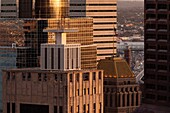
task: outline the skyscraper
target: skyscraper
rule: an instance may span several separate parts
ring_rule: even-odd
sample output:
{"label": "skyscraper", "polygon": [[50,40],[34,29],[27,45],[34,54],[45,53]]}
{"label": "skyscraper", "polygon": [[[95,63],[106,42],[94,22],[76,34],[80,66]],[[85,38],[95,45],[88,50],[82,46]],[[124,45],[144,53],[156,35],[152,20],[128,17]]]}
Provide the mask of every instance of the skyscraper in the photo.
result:
{"label": "skyscraper", "polygon": [[98,0],[70,0],[70,17],[92,17],[94,22],[93,27],[94,31],[93,40],[94,38],[94,43],[97,44],[97,60],[103,59],[106,57],[116,55],[116,37],[114,31],[117,27],[117,1],[115,0],[102,0],[104,1]]}
{"label": "skyscraper", "polygon": [[[98,60],[103,59],[106,57],[116,55],[116,35],[113,29],[117,29],[117,1],[115,0],[107,0],[103,1],[97,0],[99,1],[93,0],[84,0],[86,1],[78,0],[70,0],[70,2],[67,6],[68,10],[64,11],[63,12],[63,7],[61,4],[61,11],[68,15],[67,16],[71,18],[80,17],[92,17],[94,21],[93,27],[94,31],[94,43],[97,44],[97,58]],[[61,12],[57,12],[56,6],[59,5],[56,0],[27,0],[11,1],[2,0],[2,14],[1,18],[12,18],[16,17],[23,18],[55,18],[58,16],[56,15],[61,15]],[[10,8],[9,5],[14,5]]]}
{"label": "skyscraper", "polygon": [[144,76],[144,92],[143,90],[144,97],[144,101],[143,99],[144,106],[148,107],[148,108],[153,110],[156,113],[169,113],[170,111],[169,106],[170,108],[170,74],[169,76],[170,67],[169,63],[170,59],[169,52],[170,54],[170,48],[169,41],[170,43],[169,36],[170,26],[169,21],[170,17],[168,12],[170,9],[170,2],[167,0],[145,0],[145,55]]}

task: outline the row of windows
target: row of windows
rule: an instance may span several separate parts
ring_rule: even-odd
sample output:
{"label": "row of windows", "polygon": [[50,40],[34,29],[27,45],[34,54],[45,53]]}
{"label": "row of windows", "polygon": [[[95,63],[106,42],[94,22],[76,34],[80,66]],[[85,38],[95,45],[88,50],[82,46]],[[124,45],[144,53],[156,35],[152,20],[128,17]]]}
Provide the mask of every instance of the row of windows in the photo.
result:
{"label": "row of windows", "polygon": [[168,90],[168,86],[166,85],[157,85],[149,83],[146,83],[145,86],[146,89],[151,89],[161,91],[169,91],[170,93],[170,86]]}
{"label": "row of windows", "polygon": [[16,12],[16,10],[1,10],[1,12]]}
{"label": "row of windows", "polygon": [[[87,106],[85,103],[83,106],[83,113],[90,113],[90,110],[91,108],[88,103]],[[93,103],[93,113],[96,113],[96,103]],[[100,104],[99,113],[103,112],[102,111],[102,106],[100,102]],[[78,104],[77,108],[77,112],[75,113],[80,113],[80,108]],[[70,113],[73,113],[73,106],[71,106],[70,109]]]}
{"label": "row of windows", "polygon": [[[22,80],[25,81],[31,81],[31,73],[22,73]],[[46,74],[38,73],[38,81],[47,81],[47,75]],[[12,73],[12,75],[9,71],[7,74],[7,80],[14,80],[15,78],[15,73]],[[63,80],[62,73],[60,76],[56,74],[55,75],[55,81],[62,81]],[[89,79],[89,73],[83,73],[83,81],[88,81]],[[79,73],[75,75],[76,77],[76,81],[79,82],[79,77],[80,77]],[[93,80],[96,80],[96,72],[93,72]],[[73,76],[74,75],[70,74],[70,82],[72,82]],[[99,74],[99,79],[102,79],[102,76],[100,71]]]}
{"label": "row of windows", "polygon": [[118,10],[70,10],[70,12],[116,12]]}
{"label": "row of windows", "polygon": [[[85,89],[87,88],[84,88],[83,93],[85,96],[86,94],[89,95],[90,93],[89,88]],[[96,94],[96,87],[94,87],[93,90],[93,94]],[[77,94],[79,97],[80,94],[79,89],[77,89]]]}
{"label": "row of windows", "polygon": [[[146,53],[145,57],[147,58],[145,59],[154,59],[157,60],[155,59],[160,60],[170,60],[170,56],[169,55],[160,53],[160,54]],[[154,49],[153,47],[152,49]]]}
{"label": "row of windows", "polygon": [[[122,96],[122,98],[126,98],[125,97],[127,98],[126,102],[125,99],[121,99],[120,95],[121,97],[121,95],[118,94],[113,96],[114,95],[109,94],[105,94],[104,97],[104,104],[105,106],[114,107],[120,107],[125,106],[123,107],[130,106],[138,106],[138,94],[134,95],[132,92],[132,95],[128,94],[125,95],[124,93]],[[131,97],[131,98],[128,97],[132,96]],[[113,101],[114,98],[115,101]],[[136,102],[135,100],[136,98]],[[122,106],[121,104],[122,102]]]}
{"label": "row of windows", "polygon": [[[113,56],[113,54],[109,53],[107,54],[97,54],[97,56]],[[115,49],[116,49],[116,47],[112,48]]]}
{"label": "row of windows", "polygon": [[[91,16],[94,18],[117,18],[117,16]],[[79,18],[77,17],[83,17],[81,16],[69,16],[72,17],[77,18],[75,17]]]}
{"label": "row of windows", "polygon": [[151,79],[161,81],[170,81],[170,77],[166,76],[168,75],[159,74],[155,75],[157,74],[146,74],[145,79]]}
{"label": "row of windows", "polygon": [[94,23],[94,25],[98,25],[105,24],[117,24],[117,22],[101,22],[103,23],[99,22],[101,23]]}
{"label": "row of windows", "polygon": [[[54,113],[59,113],[63,113],[63,106],[54,106]],[[58,111],[59,111],[60,112],[58,112]]]}
{"label": "row of windows", "polygon": [[[154,69],[160,71],[158,70],[163,71],[168,71],[170,67],[168,64],[160,64],[158,65],[150,63],[151,64],[148,63],[146,64],[145,65],[146,70],[149,69]],[[169,68],[168,69],[168,67],[169,67]]]}
{"label": "row of windows", "polygon": [[15,113],[16,113],[15,106],[16,108],[15,103],[14,104],[13,102],[11,107],[11,103],[7,102],[7,106],[6,110],[7,108],[7,113],[11,113],[10,111],[12,107],[12,113]]}
{"label": "row of windows", "polygon": [[146,10],[149,9],[157,9],[160,10],[158,9],[170,10],[170,5],[166,4],[146,4]]}
{"label": "row of windows", "polygon": [[94,31],[113,31],[115,29],[109,28],[111,29],[107,28],[109,29],[94,29]]}
{"label": "row of windows", "polygon": [[70,6],[116,6],[118,4],[70,4]]}
{"label": "row of windows", "polygon": [[[76,82],[80,82],[79,81],[80,76],[79,73],[78,73],[74,75],[72,74],[68,75],[70,76],[70,82],[74,81],[73,80],[73,76],[76,76]],[[85,73],[83,73],[83,81],[89,81],[89,72]],[[96,80],[96,75],[97,77],[96,72],[92,72],[93,81],[94,80]],[[100,72],[98,72],[98,75],[99,79],[102,79],[102,73]]]}
{"label": "row of windows", "polygon": [[16,6],[16,4],[1,4],[1,6]]}
{"label": "row of windows", "polygon": [[[169,36],[170,38],[170,35],[162,34],[156,34],[158,35],[154,34],[146,34],[145,38],[147,39],[151,39],[162,40],[170,40]],[[150,45],[151,45],[151,44],[150,43]]]}
{"label": "row of windows", "polygon": [[159,25],[153,24],[146,24],[145,28],[148,29],[158,29],[156,30],[166,29],[164,30],[168,29],[169,26],[166,24],[157,24]]}
{"label": "row of windows", "polygon": [[170,50],[170,46],[163,44],[165,45],[161,44],[156,44],[158,45],[154,44],[146,44],[145,49],[151,49],[162,50],[166,50],[166,51]]}
{"label": "row of windows", "polygon": [[[31,73],[22,73],[22,80],[25,81],[31,81]],[[44,74],[40,73],[38,73],[38,78],[37,76],[39,82],[40,81],[47,81],[48,79],[47,80],[47,76],[44,72]],[[7,80],[15,80],[15,74],[13,71],[12,73],[8,72],[7,75]],[[61,74],[59,75],[55,74],[54,77],[55,77],[55,81],[63,81],[63,75]]]}
{"label": "row of windows", "polygon": [[96,43],[94,44],[101,43],[113,43],[113,41],[98,41],[93,43]]}
{"label": "row of windows", "polygon": [[157,96],[154,94],[147,94],[144,96],[148,99],[155,99],[153,100],[157,99],[159,101],[170,101],[170,97],[168,98],[167,96],[163,95],[157,95]]}
{"label": "row of windows", "polygon": [[[129,87],[125,88],[104,88],[104,92],[107,93],[113,93],[118,91],[119,92],[131,92],[136,91],[137,93],[139,89],[136,87]],[[126,85],[130,84],[130,81],[128,81],[128,83]],[[111,85],[116,85],[114,84],[108,84]],[[104,83],[104,85],[105,85],[105,84]]]}
{"label": "row of windows", "polygon": [[168,15],[170,19],[170,15],[166,14],[146,14],[146,19],[159,19],[157,20],[162,19],[168,19]]}

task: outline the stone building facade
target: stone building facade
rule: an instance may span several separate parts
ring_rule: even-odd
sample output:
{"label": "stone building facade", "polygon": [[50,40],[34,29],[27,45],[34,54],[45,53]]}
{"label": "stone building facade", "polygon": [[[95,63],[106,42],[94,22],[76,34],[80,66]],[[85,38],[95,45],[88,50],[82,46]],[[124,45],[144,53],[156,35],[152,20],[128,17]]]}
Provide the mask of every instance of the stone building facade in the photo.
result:
{"label": "stone building facade", "polygon": [[104,113],[132,113],[135,109],[139,107],[141,102],[141,92],[139,88],[139,86],[136,82],[134,75],[130,69],[129,65],[127,63],[124,59],[120,58],[115,58],[109,57],[105,59],[99,61],[98,68],[104,70]]}
{"label": "stone building facade", "polygon": [[44,71],[37,68],[25,69],[12,69],[3,71],[3,113],[103,113],[103,71],[95,69],[91,70],[57,71]]}

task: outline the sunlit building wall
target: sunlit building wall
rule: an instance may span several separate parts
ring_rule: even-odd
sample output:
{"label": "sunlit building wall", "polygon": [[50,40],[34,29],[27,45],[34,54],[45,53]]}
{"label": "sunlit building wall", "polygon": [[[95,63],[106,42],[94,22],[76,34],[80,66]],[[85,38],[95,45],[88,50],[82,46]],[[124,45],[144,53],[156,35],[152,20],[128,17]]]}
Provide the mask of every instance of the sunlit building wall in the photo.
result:
{"label": "sunlit building wall", "polygon": [[97,44],[97,58],[98,60],[103,59],[106,57],[116,55],[116,39],[114,31],[114,28],[117,28],[117,1],[115,0],[102,0],[104,1],[98,0],[84,0],[86,1],[78,0],[70,0],[70,17],[93,17],[94,23],[93,22],[94,35],[93,40],[94,38],[94,43]]}
{"label": "sunlit building wall", "polygon": [[[96,49],[96,44],[94,44],[93,39],[93,19],[91,18],[67,18],[63,20],[65,22],[61,23],[58,20],[52,19],[53,20],[49,19],[48,22],[48,27],[51,28],[58,28],[62,26],[60,24],[64,25],[61,27],[72,28],[77,29],[79,31],[77,32],[71,33],[67,33],[66,43],[69,44],[80,44],[81,46],[81,65],[82,69],[89,69],[96,68],[97,63],[96,60],[97,56]],[[48,43],[54,43],[56,42],[54,38],[52,33],[49,33],[48,36]]]}
{"label": "sunlit building wall", "polygon": [[103,71],[95,69],[89,70],[83,70],[65,71],[59,70],[61,71],[49,71],[41,70],[37,68],[28,68],[26,69],[12,69],[3,72],[3,88],[4,86],[3,93],[3,113],[11,113],[9,112],[16,113],[103,113]]}

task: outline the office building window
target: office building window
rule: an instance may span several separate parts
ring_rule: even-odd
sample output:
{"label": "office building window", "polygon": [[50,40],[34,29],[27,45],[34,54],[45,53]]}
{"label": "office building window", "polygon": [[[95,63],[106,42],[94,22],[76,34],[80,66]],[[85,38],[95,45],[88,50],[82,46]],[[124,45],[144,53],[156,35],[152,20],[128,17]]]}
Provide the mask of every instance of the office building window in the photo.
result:
{"label": "office building window", "polygon": [[84,88],[84,95],[86,95],[86,88]]}
{"label": "office building window", "polygon": [[99,73],[99,79],[103,78],[102,77],[102,73],[100,71]]}
{"label": "office building window", "polygon": [[10,72],[7,72],[7,80],[10,80]]}
{"label": "office building window", "polygon": [[60,81],[62,81],[63,80],[62,73],[60,76]]}
{"label": "office building window", "polygon": [[12,80],[15,80],[15,73],[13,71],[12,76]]}
{"label": "office building window", "polygon": [[44,74],[43,79],[46,83],[47,80],[47,76],[48,75]]}
{"label": "office building window", "polygon": [[54,69],[54,48],[51,48],[51,69]]}
{"label": "office building window", "polygon": [[12,103],[12,113],[15,113],[16,109],[15,111],[15,103]]}
{"label": "office building window", "polygon": [[54,105],[54,113],[58,113],[57,110],[58,110],[56,105],[55,107]]}
{"label": "office building window", "polygon": [[93,92],[93,94],[96,94],[96,87],[94,87]]}
{"label": "office building window", "polygon": [[31,73],[28,73],[27,78],[28,81],[31,81]]}
{"label": "office building window", "polygon": [[55,77],[55,81],[57,81],[57,74],[55,74],[54,77]]}
{"label": "office building window", "polygon": [[93,109],[94,113],[96,113],[96,103],[93,104]]}
{"label": "office building window", "polygon": [[58,69],[60,69],[60,48],[58,48]]}
{"label": "office building window", "polygon": [[22,73],[22,80],[25,81],[26,77],[25,73]]}
{"label": "office building window", "polygon": [[77,113],[79,113],[79,104],[77,107]]}
{"label": "office building window", "polygon": [[59,113],[63,113],[63,107],[61,106],[59,106]]}
{"label": "office building window", "polygon": [[41,73],[38,73],[38,81],[41,81]]}
{"label": "office building window", "polygon": [[47,69],[47,48],[45,48],[45,69]]}
{"label": "office building window", "polygon": [[83,81],[88,81],[89,79],[89,73],[83,73]]}
{"label": "office building window", "polygon": [[71,105],[70,109],[70,113],[73,113],[73,107]]}
{"label": "office building window", "polygon": [[10,113],[10,103],[8,101],[7,106],[7,113]]}
{"label": "office building window", "polygon": [[76,76],[76,81],[79,82],[79,73],[77,73]]}
{"label": "office building window", "polygon": [[84,103],[83,108],[83,113],[86,113],[86,105]]}
{"label": "office building window", "polygon": [[72,79],[73,75],[73,74],[68,75],[70,76],[70,82],[74,81],[72,80],[73,78]]}
{"label": "office building window", "polygon": [[93,74],[93,80],[96,80],[96,72],[93,72],[92,76]]}

